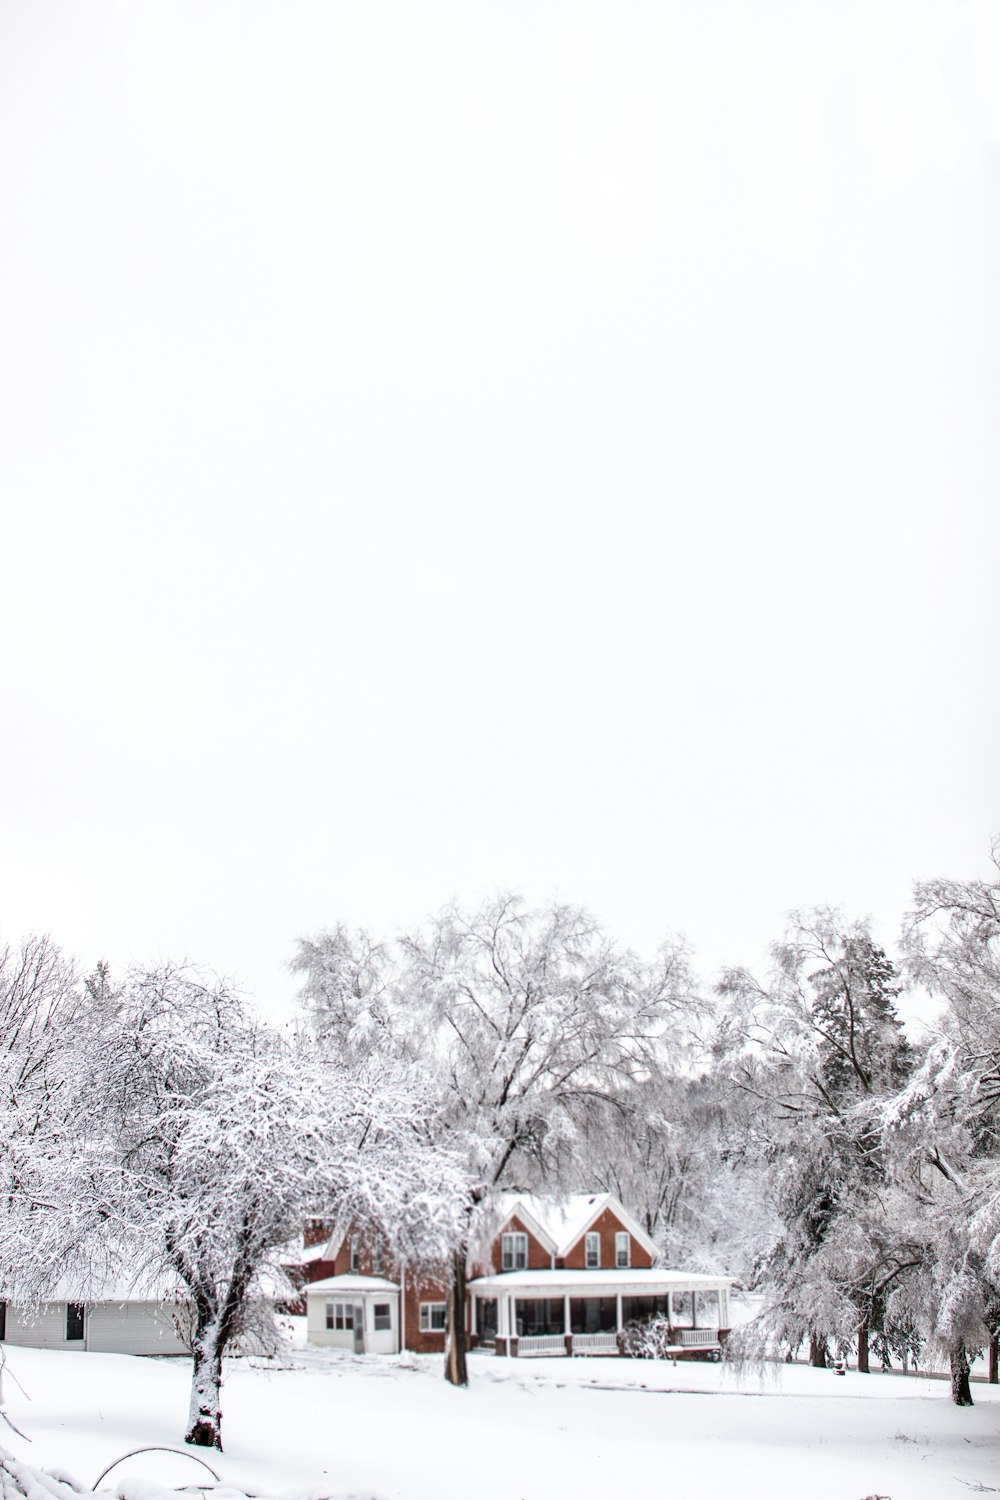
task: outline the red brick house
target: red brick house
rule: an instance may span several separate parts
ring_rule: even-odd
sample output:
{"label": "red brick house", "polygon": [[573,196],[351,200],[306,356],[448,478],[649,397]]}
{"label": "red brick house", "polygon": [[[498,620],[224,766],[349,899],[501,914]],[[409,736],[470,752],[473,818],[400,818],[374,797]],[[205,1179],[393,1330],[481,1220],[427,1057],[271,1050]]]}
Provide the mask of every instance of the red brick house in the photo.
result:
{"label": "red brick house", "polygon": [[[467,1320],[470,1342],[506,1355],[618,1353],[618,1334],[627,1326],[659,1316],[669,1319],[672,1347],[682,1356],[717,1351],[728,1330],[728,1278],[654,1268],[655,1244],[611,1194],[575,1194],[561,1203],[524,1194],[502,1194],[482,1249],[470,1257]],[[446,1332],[445,1287],[396,1262],[385,1245],[359,1231],[333,1233],[321,1257],[332,1273],[306,1286],[309,1342],[363,1352],[443,1352]]]}
{"label": "red brick house", "polygon": [[333,1229],[332,1221],[318,1219],[309,1219],[305,1223],[301,1240],[290,1247],[280,1263],[292,1287],[301,1289],[301,1295],[287,1300],[282,1305],[284,1311],[297,1315],[303,1315],[307,1313],[306,1290],[307,1284],[331,1277],[335,1271],[334,1261],[327,1259],[327,1250]]}

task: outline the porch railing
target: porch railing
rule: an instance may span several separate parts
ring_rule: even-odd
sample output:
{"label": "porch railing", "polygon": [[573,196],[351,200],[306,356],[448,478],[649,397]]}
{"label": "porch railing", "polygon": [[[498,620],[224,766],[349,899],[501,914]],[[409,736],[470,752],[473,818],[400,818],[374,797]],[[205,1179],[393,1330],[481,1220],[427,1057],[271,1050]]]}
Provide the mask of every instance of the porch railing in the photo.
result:
{"label": "porch railing", "polygon": [[680,1329],[676,1331],[677,1343],[679,1347],[692,1348],[713,1347],[719,1344],[718,1330],[704,1329]]}
{"label": "porch railing", "polygon": [[565,1337],[560,1335],[530,1336],[521,1336],[518,1340],[518,1355],[524,1355],[537,1354],[541,1355],[566,1354]]}
{"label": "porch railing", "polygon": [[574,1354],[618,1354],[617,1336],[613,1331],[604,1333],[574,1334],[572,1341]]}

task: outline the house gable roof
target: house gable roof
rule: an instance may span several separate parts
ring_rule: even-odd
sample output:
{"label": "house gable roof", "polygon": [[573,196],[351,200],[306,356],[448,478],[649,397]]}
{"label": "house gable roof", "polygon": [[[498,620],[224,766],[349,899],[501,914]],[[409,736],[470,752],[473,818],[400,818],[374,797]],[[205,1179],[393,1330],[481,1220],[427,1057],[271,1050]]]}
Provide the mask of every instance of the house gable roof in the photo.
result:
{"label": "house gable roof", "polygon": [[[498,1195],[490,1218],[495,1225],[490,1238],[500,1235],[515,1217],[550,1255],[562,1259],[607,1208],[654,1260],[658,1253],[655,1243],[615,1196],[608,1192],[571,1194],[559,1199],[523,1192],[507,1191]],[[322,1259],[334,1260],[348,1233],[349,1225],[339,1225],[332,1233],[322,1252]]]}
{"label": "house gable roof", "polygon": [[612,1193],[574,1193],[561,1200],[550,1200],[527,1194],[504,1194],[505,1222],[515,1214],[524,1220],[528,1215],[544,1228],[546,1245],[556,1257],[563,1258],[607,1208],[621,1224],[653,1258],[657,1253],[655,1243]]}
{"label": "house gable roof", "polygon": [[516,1218],[550,1255],[557,1254],[557,1245],[550,1229],[545,1226],[542,1215],[545,1206],[544,1201],[535,1199],[529,1195],[514,1193],[505,1193],[500,1195],[498,1203],[500,1222],[495,1233],[499,1234],[506,1230],[512,1219]]}

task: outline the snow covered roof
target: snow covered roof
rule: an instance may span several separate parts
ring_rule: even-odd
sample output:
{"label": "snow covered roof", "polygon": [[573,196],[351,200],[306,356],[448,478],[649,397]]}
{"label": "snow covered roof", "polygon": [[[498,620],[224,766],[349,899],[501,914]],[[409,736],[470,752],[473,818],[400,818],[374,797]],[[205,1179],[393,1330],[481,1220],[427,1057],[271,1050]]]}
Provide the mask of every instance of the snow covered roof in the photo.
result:
{"label": "snow covered roof", "polygon": [[469,1289],[476,1292],[496,1294],[500,1292],[545,1295],[567,1294],[581,1296],[654,1295],[671,1291],[694,1290],[717,1290],[728,1288],[732,1283],[732,1278],[673,1270],[632,1268],[616,1270],[530,1270],[509,1272],[479,1277],[468,1281]]}
{"label": "snow covered roof", "polygon": [[576,1193],[561,1199],[550,1199],[527,1193],[508,1192],[500,1195],[499,1206],[504,1223],[513,1215],[527,1216],[542,1229],[543,1244],[548,1239],[553,1255],[563,1257],[605,1209],[609,1208],[650,1255],[656,1255],[656,1245],[612,1193]]}
{"label": "snow covered roof", "polygon": [[328,1237],[324,1236],[321,1240],[306,1246],[303,1236],[299,1236],[282,1248],[277,1257],[279,1264],[292,1268],[301,1266],[326,1257]]}
{"label": "snow covered roof", "polygon": [[323,1241],[306,1246],[302,1246],[294,1253],[282,1258],[282,1263],[295,1266],[309,1264],[315,1261],[328,1258],[326,1254],[328,1242],[325,1238]]}
{"label": "snow covered roof", "polygon": [[[15,1282],[0,1286],[0,1295],[15,1303],[24,1302],[28,1304],[69,1302],[90,1305],[166,1304],[185,1303],[190,1300],[191,1292],[169,1267],[144,1266],[132,1271],[119,1259],[116,1264],[100,1267],[72,1269],[57,1277],[40,1298],[23,1295]],[[259,1268],[253,1280],[252,1295],[271,1300],[280,1300],[296,1293],[295,1287],[281,1267],[265,1265]]]}
{"label": "snow covered roof", "polygon": [[[159,1274],[147,1272],[130,1279],[120,1273],[106,1278],[66,1275],[58,1278],[41,1300],[45,1302],[109,1303],[123,1305],[128,1303],[171,1302],[178,1298],[183,1299],[190,1295],[178,1280],[175,1273],[166,1271]],[[12,1301],[19,1301],[17,1286],[6,1286],[1,1293]]]}
{"label": "snow covered roof", "polygon": [[338,1292],[359,1294],[377,1292],[399,1292],[399,1284],[381,1277],[355,1274],[343,1274],[316,1281],[303,1288],[306,1294]]}

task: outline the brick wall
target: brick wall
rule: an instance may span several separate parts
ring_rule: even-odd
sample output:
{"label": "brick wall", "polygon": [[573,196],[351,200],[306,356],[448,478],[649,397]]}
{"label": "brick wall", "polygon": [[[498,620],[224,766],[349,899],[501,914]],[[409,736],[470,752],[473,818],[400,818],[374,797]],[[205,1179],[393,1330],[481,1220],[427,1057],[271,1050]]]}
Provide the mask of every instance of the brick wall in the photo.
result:
{"label": "brick wall", "polygon": [[[442,1303],[446,1301],[446,1288],[434,1279],[418,1275],[411,1267],[405,1271],[402,1302],[403,1328],[403,1346],[408,1350],[419,1353],[444,1353],[446,1334],[442,1331],[421,1331],[420,1326],[420,1303]],[[392,1281],[400,1281],[400,1264],[386,1247],[384,1251],[381,1272],[375,1271],[375,1238],[363,1231],[354,1231],[358,1241],[358,1258],[355,1274],[368,1276],[381,1275]],[[351,1274],[351,1235],[349,1231],[338,1249],[334,1262],[323,1262],[332,1268],[325,1273],[330,1276]]]}
{"label": "brick wall", "polygon": [[[355,1274],[370,1276],[380,1275],[390,1280],[398,1280],[398,1263],[388,1248],[384,1246],[381,1270],[375,1270],[376,1238],[372,1235],[356,1231],[346,1235],[340,1246],[332,1263],[334,1269],[325,1274],[332,1275],[350,1274],[352,1270],[351,1261],[351,1241],[355,1234],[358,1242],[358,1259]],[[323,1262],[328,1265],[332,1262]]]}
{"label": "brick wall", "polygon": [[[600,1269],[614,1269],[616,1265],[615,1235],[625,1227],[610,1209],[605,1208],[587,1232],[597,1232],[600,1236]],[[558,1264],[566,1269],[586,1269],[586,1235],[582,1235]],[[652,1263],[651,1257],[635,1238],[630,1235],[630,1266],[637,1268],[649,1268]]]}
{"label": "brick wall", "polygon": [[310,1218],[305,1221],[303,1232],[303,1245],[308,1248],[325,1241],[329,1238],[333,1227],[332,1222],[324,1219],[316,1218]]}
{"label": "brick wall", "polygon": [[[512,1232],[524,1232],[527,1236],[528,1263],[527,1270],[551,1269],[552,1259],[550,1253],[531,1233],[523,1222],[515,1215],[503,1226],[503,1233]],[[502,1233],[493,1240],[490,1252],[490,1269],[495,1273],[503,1270],[502,1255]]]}
{"label": "brick wall", "polygon": [[414,1272],[407,1272],[403,1297],[403,1310],[406,1350],[418,1353],[444,1353],[446,1338],[445,1331],[421,1331],[419,1313],[420,1303],[445,1303],[447,1294],[444,1285],[428,1278],[418,1277]]}

